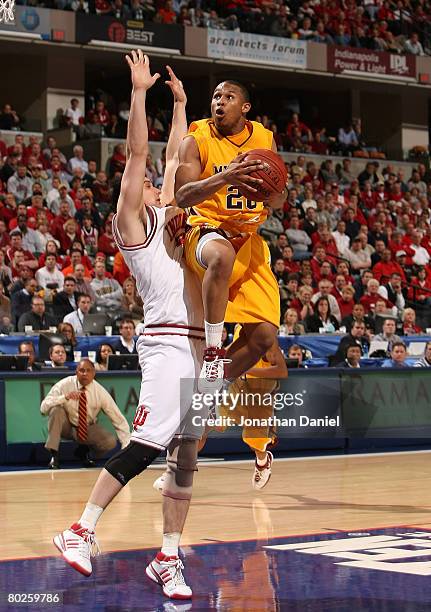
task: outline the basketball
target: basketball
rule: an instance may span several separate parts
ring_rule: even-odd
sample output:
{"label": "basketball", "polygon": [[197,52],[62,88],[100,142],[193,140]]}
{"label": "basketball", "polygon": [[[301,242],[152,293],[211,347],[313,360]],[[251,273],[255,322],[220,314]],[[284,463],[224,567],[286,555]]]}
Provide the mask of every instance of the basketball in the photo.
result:
{"label": "basketball", "polygon": [[272,195],[281,193],[286,185],[287,177],[287,171],[283,160],[278,154],[269,149],[254,149],[249,151],[245,159],[246,161],[255,160],[261,160],[264,167],[262,170],[256,171],[250,174],[254,178],[258,178],[263,180],[262,184],[258,186],[258,192],[249,191],[245,188],[240,188],[240,193],[249,200],[256,201],[265,201]]}

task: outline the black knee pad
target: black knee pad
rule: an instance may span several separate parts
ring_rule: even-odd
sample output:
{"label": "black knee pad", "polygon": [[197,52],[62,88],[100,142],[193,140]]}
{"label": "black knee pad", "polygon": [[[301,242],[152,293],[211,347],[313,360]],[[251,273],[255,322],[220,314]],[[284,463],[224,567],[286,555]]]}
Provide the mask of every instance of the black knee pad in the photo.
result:
{"label": "black knee pad", "polygon": [[132,441],[128,446],[117,453],[110,459],[107,462],[104,467],[107,471],[123,485],[126,485],[130,480],[144,471],[160,454],[161,450]]}

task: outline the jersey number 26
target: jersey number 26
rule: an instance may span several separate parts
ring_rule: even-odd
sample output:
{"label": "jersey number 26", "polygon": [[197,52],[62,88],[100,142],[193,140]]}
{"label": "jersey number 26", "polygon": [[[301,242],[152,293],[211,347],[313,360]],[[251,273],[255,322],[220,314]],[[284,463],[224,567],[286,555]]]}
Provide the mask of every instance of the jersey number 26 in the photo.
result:
{"label": "jersey number 26", "polygon": [[238,188],[235,186],[230,186],[227,188],[226,205],[227,210],[242,210],[244,209],[251,210],[255,209],[257,205],[255,201],[249,200],[240,194]]}

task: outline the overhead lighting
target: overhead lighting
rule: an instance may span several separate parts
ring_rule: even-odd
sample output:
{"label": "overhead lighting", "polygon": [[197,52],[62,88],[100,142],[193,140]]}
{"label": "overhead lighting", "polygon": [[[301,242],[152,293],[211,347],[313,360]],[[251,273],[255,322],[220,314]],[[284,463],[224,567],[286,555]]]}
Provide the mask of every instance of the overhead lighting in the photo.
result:
{"label": "overhead lighting", "polygon": [[115,50],[126,51],[130,49],[140,49],[144,51],[153,55],[161,54],[164,55],[181,55],[181,52],[177,49],[158,47],[150,47],[141,45],[124,43],[118,43],[116,42],[93,39],[88,42],[89,46],[112,49]]}

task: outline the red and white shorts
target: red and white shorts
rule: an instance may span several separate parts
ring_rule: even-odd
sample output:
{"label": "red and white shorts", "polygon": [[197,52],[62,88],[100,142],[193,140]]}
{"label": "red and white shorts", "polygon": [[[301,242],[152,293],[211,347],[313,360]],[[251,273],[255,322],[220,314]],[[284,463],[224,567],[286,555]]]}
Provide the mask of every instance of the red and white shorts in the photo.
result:
{"label": "red and white shorts", "polygon": [[205,346],[204,335],[200,338],[183,335],[168,334],[164,329],[160,334],[149,329],[137,339],[137,348],[142,374],[139,402],[132,428],[131,440],[164,450],[175,435],[199,439],[203,432],[203,427],[194,425],[193,417],[196,412],[191,408],[203,359],[203,351]]}

